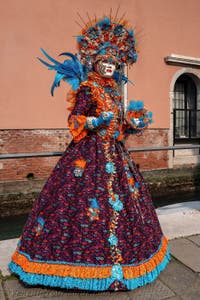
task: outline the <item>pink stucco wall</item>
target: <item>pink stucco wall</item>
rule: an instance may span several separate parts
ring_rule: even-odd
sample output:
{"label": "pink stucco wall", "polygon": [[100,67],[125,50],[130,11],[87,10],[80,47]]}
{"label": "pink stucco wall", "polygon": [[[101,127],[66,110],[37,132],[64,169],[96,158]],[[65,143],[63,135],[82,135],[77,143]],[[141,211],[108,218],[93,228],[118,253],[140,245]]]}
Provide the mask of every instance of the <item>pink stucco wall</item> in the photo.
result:
{"label": "pink stucco wall", "polygon": [[163,58],[172,53],[189,56],[198,57],[200,46],[200,37],[199,33],[200,23],[199,13],[200,9],[200,0],[185,1],[179,0],[124,0],[120,1],[112,0],[103,1],[99,0],[58,0],[36,0],[32,1],[22,0],[7,0],[0,3],[1,16],[0,21],[1,30],[0,37],[0,64],[1,68],[0,77],[0,89],[1,93],[0,104],[0,128],[12,129],[23,128],[66,128],[67,111],[65,98],[68,87],[63,83],[61,88],[56,89],[54,98],[52,98],[49,91],[54,75],[46,69],[35,58],[40,55],[40,47],[44,48],[54,57],[64,51],[76,52],[75,37],[80,29],[74,20],[80,21],[76,13],[78,11],[86,20],[86,11],[92,17],[95,13],[99,16],[108,13],[111,7],[115,12],[119,3],[121,16],[126,10],[126,17],[136,30],[137,43],[139,52],[139,60],[129,71],[130,79],[136,84],[135,88],[129,85],[128,92],[129,99],[143,99],[147,107],[154,112],[154,121],[153,127],[160,128],[169,128],[169,88],[172,77],[179,67],[166,65]]}

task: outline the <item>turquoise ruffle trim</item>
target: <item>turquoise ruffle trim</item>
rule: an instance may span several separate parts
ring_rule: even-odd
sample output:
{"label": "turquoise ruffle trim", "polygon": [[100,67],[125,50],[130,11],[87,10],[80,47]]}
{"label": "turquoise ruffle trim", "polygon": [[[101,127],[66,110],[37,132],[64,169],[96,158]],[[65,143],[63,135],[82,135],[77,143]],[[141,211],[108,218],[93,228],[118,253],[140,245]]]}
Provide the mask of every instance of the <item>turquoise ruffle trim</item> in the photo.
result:
{"label": "turquoise ruffle trim", "polygon": [[[13,274],[14,273],[18,275],[22,281],[30,285],[41,285],[53,287],[58,287],[62,288],[69,289],[77,288],[82,290],[99,291],[103,291],[108,290],[110,285],[117,279],[112,277],[101,279],[84,279],[69,277],[50,276],[48,275],[36,274],[24,272],[22,268],[11,261],[9,265],[9,268]],[[164,260],[160,264],[156,266],[154,270],[142,276],[136,278],[128,279],[120,279],[120,281],[126,286],[128,290],[132,290],[140,286],[143,286],[154,281],[157,278],[161,271],[163,271],[170,260],[169,246]]]}

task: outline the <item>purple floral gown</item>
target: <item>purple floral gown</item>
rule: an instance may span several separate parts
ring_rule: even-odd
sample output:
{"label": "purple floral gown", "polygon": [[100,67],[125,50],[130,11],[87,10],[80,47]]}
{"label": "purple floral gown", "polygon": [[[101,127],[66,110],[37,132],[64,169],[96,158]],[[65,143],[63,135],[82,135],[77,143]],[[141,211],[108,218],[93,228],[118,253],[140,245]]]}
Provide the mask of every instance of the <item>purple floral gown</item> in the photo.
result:
{"label": "purple floral gown", "polygon": [[[106,290],[131,290],[144,285],[153,281],[166,266],[170,259],[169,248],[167,239],[163,234],[150,195],[141,175],[137,168],[130,158],[123,144],[123,131],[127,128],[124,124],[122,108],[114,79],[103,79],[95,73],[91,73],[87,82],[82,83],[78,91],[75,95],[75,104],[69,118],[69,124],[73,139],[58,162],[35,202],[27,221],[15,252],[9,265],[10,270],[18,275],[22,281],[31,285],[42,285],[61,288],[99,291]],[[102,126],[94,130],[85,130],[86,117],[97,116],[103,111],[113,111],[114,117],[109,126]]]}

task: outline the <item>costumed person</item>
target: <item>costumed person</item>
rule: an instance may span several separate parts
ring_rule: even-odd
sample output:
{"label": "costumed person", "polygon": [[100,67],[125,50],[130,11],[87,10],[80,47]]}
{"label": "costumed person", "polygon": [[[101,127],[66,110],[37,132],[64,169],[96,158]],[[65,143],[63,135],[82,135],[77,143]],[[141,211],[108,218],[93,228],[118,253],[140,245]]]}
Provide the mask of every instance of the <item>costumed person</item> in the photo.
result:
{"label": "costumed person", "polygon": [[130,157],[124,145],[124,139],[127,135],[139,132],[146,128],[151,122],[151,113],[147,111],[141,101],[131,101],[125,113],[119,87],[128,80],[123,74],[122,70],[125,65],[130,65],[136,62],[137,56],[133,31],[128,29],[127,23],[123,21],[104,17],[103,19],[90,21],[77,39],[78,47],[77,56],[70,53],[61,53],[69,58],[62,63],[52,58],[43,50],[43,54],[49,59],[51,64],[40,59],[49,69],[57,71],[51,92],[64,80],[71,84],[73,89],[69,97],[72,102],[72,106],[69,118],[69,126],[73,139],[59,160],[35,202],[26,223],[16,250],[9,265],[11,272],[17,274],[22,281],[30,285],[40,285],[70,289],[75,289],[95,291],[116,290],[131,290],[154,281],[170,260],[168,240],[162,232],[150,194],[138,169]]}

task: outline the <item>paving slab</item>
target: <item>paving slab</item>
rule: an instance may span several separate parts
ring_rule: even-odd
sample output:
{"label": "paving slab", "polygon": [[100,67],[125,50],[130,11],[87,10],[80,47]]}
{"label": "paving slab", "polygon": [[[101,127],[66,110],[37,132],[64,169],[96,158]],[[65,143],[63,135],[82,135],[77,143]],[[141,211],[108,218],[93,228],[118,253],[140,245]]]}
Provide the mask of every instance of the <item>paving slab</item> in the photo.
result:
{"label": "paving slab", "polygon": [[195,201],[191,202],[186,202],[174,204],[166,206],[156,209],[157,214],[164,234],[166,235],[169,240],[180,237],[191,236],[191,235],[200,234],[200,201]]}
{"label": "paving slab", "polygon": [[200,211],[200,201],[191,201],[187,202],[179,202],[177,203],[164,206],[161,207],[157,209],[158,213],[164,215],[170,215],[179,212],[184,212],[182,213],[191,212],[189,213]]}
{"label": "paving slab", "polygon": [[183,300],[199,300],[200,298],[200,289],[196,290],[194,290],[188,293],[184,293],[181,298]]}
{"label": "paving slab", "polygon": [[138,289],[128,292],[128,294],[131,300],[162,300],[167,299],[175,295],[173,291],[170,289],[158,279],[151,284],[149,284],[143,287],[138,288]]}
{"label": "paving slab", "polygon": [[28,299],[31,297],[46,297],[46,299],[48,299],[52,297],[59,297],[65,295],[65,294],[62,290],[46,288],[47,287],[40,287],[36,286],[34,287],[23,284],[20,280],[6,280],[4,284],[4,287],[7,293],[9,300],[17,300],[18,298],[23,299]]}
{"label": "paving slab", "polygon": [[0,241],[0,254],[1,252],[0,261],[0,269],[2,273],[3,277],[4,276],[10,275],[10,272],[8,268],[8,264],[10,261],[11,257],[13,254],[15,250],[17,245],[18,239],[12,239],[8,240]]}
{"label": "paving slab", "polygon": [[200,277],[199,275],[195,273],[187,267],[183,265],[179,262],[172,258],[171,262],[168,265],[164,272],[163,272],[159,275],[159,279],[165,284],[178,296],[180,296],[186,292],[191,291],[194,289],[198,288],[199,285],[200,287]]}
{"label": "paving slab", "polygon": [[200,247],[199,247],[191,241],[185,238],[179,238],[181,239],[177,239],[170,241],[171,251],[170,249],[171,254],[185,265],[192,269],[195,272],[200,272]]}
{"label": "paving slab", "polygon": [[[103,297],[103,295],[98,295],[101,297],[97,298],[93,298],[94,300],[98,299],[96,300],[130,300],[130,298],[127,292],[113,292],[115,291],[107,293],[106,297]],[[79,298],[82,300],[85,300],[81,298]]]}
{"label": "paving slab", "polygon": [[4,295],[2,284],[1,280],[0,283],[0,299],[2,300],[6,299]]}
{"label": "paving slab", "polygon": [[186,238],[190,240],[193,242],[198,246],[200,247],[200,235],[196,235],[194,236],[190,236]]}
{"label": "paving slab", "polygon": [[127,292],[105,292],[101,293],[85,293],[79,294],[79,296],[80,300],[130,300],[130,299]]}
{"label": "paving slab", "polygon": [[176,296],[174,297],[169,298],[166,300],[182,300],[180,297]]}
{"label": "paving slab", "polygon": [[74,294],[67,294],[67,293],[64,295],[59,297],[47,296],[37,296],[25,298],[25,299],[30,300],[47,300],[51,299],[56,300],[80,300],[79,296]]}

